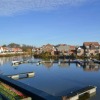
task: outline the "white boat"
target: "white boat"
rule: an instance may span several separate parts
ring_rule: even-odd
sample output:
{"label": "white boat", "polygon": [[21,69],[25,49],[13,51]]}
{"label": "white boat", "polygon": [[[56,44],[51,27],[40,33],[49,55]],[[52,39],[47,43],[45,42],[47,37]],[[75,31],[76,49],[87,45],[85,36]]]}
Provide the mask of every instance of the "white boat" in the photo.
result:
{"label": "white boat", "polygon": [[20,64],[20,61],[12,61],[12,64]]}

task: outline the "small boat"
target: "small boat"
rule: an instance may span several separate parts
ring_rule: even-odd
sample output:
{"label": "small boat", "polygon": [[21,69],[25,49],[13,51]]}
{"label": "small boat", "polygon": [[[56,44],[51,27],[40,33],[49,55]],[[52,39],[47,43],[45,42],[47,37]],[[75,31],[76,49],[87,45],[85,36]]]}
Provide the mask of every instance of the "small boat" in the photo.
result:
{"label": "small boat", "polygon": [[13,66],[15,64],[20,64],[22,62],[18,61],[12,61]]}

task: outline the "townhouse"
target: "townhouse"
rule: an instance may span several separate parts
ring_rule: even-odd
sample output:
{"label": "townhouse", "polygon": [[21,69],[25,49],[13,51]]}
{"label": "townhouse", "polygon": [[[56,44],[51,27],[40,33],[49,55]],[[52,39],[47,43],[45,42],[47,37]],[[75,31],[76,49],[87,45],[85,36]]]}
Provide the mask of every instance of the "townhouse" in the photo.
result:
{"label": "townhouse", "polygon": [[84,41],[83,46],[78,47],[76,51],[78,56],[86,55],[87,56],[94,56],[100,53],[100,44],[97,42],[85,42]]}

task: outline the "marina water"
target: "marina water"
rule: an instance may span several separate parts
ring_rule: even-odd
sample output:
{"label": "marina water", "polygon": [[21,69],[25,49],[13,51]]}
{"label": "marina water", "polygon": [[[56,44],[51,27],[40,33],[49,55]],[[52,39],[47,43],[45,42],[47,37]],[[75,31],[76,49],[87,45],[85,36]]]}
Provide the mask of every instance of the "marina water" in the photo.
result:
{"label": "marina water", "polygon": [[12,60],[25,60],[27,59],[31,61],[37,62],[41,60],[42,59],[37,59],[29,57],[25,57],[19,56],[21,57],[4,57],[0,58],[0,74],[4,75],[19,74],[17,73],[33,72],[31,71],[35,72],[35,76],[30,78],[23,78],[16,81],[19,81],[30,86],[43,91],[54,96],[62,97],[62,100],[63,100],[63,96],[64,96],[72,91],[74,91],[83,87],[86,86],[90,85],[97,86],[97,90],[96,95],[88,99],[91,100],[99,100],[100,98],[100,64],[88,64],[85,66],[80,66],[79,64],[73,63],[63,63],[59,65],[58,63],[50,63],[38,64],[37,66],[37,63],[25,63],[14,66],[12,66]]}

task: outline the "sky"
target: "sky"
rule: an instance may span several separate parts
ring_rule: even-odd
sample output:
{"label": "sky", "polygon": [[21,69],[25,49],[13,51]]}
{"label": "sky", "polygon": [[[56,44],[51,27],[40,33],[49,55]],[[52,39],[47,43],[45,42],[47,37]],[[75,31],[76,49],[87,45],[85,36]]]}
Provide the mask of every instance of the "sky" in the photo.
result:
{"label": "sky", "polygon": [[49,43],[54,45],[61,44],[78,45],[82,45],[84,41],[85,42],[99,42],[100,44],[100,0],[0,0],[0,45],[12,43],[24,44],[36,46],[41,46]]}

